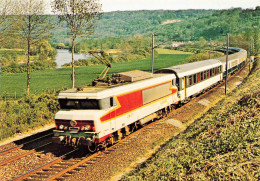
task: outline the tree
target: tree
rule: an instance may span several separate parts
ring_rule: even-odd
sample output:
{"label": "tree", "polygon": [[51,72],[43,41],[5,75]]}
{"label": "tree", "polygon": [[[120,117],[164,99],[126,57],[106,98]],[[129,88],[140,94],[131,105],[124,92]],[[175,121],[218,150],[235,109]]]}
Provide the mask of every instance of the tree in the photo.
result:
{"label": "tree", "polygon": [[46,8],[46,4],[45,0],[18,0],[20,1],[16,1],[16,4],[14,8],[15,14],[13,21],[20,34],[26,45],[25,45],[27,53],[27,94],[29,94],[30,90],[30,78],[31,80],[30,74],[31,70],[30,65],[31,47],[36,44],[41,40],[49,35],[48,31],[51,27],[50,18],[47,18],[45,14]]}
{"label": "tree", "polygon": [[12,14],[12,8],[11,8],[14,2],[11,0],[1,0],[0,3],[0,33],[1,31],[0,35],[0,39],[1,45],[5,39],[4,37],[7,35],[7,29],[8,29],[10,25],[10,21],[8,21],[8,20],[10,16],[8,15]]}
{"label": "tree", "polygon": [[76,39],[79,37],[91,35],[95,21],[97,16],[101,15],[101,5],[98,0],[54,0],[52,4],[53,10],[53,12],[59,14],[59,20],[61,21],[65,21],[70,32],[70,35],[72,39],[72,86],[74,89],[75,85],[75,75],[74,58],[74,54],[76,42]]}

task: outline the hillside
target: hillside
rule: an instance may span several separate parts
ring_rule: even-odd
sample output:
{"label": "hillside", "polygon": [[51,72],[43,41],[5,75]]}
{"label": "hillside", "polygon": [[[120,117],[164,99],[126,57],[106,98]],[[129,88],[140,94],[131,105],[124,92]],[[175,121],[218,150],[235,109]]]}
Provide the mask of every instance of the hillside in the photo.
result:
{"label": "hillside", "polygon": [[259,132],[260,126],[259,122],[260,118],[259,112],[260,106],[260,66],[258,61],[256,67],[252,70],[251,75],[248,76],[240,86],[200,118],[199,118],[184,131],[170,141],[147,161],[139,166],[136,170],[123,177],[122,180],[258,180],[260,176],[259,173],[260,157],[259,140],[260,136]]}
{"label": "hillside", "polygon": [[[203,36],[207,38],[216,39],[220,37],[227,32],[232,34],[245,33],[255,27],[255,29],[260,28],[260,9],[258,6],[255,10],[251,9],[241,10],[243,9],[217,10],[185,10],[171,11],[167,10],[147,11],[122,11],[104,13],[100,20],[98,20],[95,26],[95,32],[91,38],[95,38],[102,39],[106,37],[132,37],[137,34],[145,36],[150,36],[155,33],[158,34],[157,40],[163,43],[174,41],[190,41],[199,40],[199,38]],[[64,40],[64,36],[65,32],[60,29],[56,29],[55,41]],[[64,35],[60,38],[56,35]]]}

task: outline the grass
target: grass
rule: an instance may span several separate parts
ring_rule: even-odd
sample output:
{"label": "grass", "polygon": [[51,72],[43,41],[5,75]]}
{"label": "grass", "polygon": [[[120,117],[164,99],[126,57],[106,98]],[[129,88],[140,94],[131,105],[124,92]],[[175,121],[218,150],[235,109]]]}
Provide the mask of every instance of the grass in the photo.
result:
{"label": "grass", "polygon": [[169,142],[148,161],[138,166],[136,170],[124,176],[121,180],[258,180],[260,177],[259,168],[260,162],[260,149],[259,145],[260,133],[260,116],[259,112],[260,104],[260,65],[257,61],[257,65],[252,74],[236,89],[214,107],[188,127],[186,131],[181,133]]}
{"label": "grass", "polygon": [[[44,89],[56,89],[67,88],[71,87],[71,68],[60,69],[48,70],[32,72],[31,75],[31,92],[39,94]],[[0,74],[0,95],[4,97],[21,97],[24,95],[26,88],[27,77],[26,73],[18,73],[16,74]],[[105,67],[104,65],[92,65],[94,66],[78,67],[76,69],[76,86],[81,86],[89,84],[92,82],[93,78],[97,77]],[[146,71],[151,71],[151,59],[145,59],[143,60],[135,60],[137,61],[118,63],[112,64],[112,68],[109,70],[109,74],[128,71],[136,69]],[[155,60],[154,69],[158,69],[184,63],[190,55],[186,54],[160,54]]]}
{"label": "grass", "polygon": [[165,49],[161,48],[157,48],[156,51],[160,54],[194,54],[190,52],[186,52],[175,50]]}

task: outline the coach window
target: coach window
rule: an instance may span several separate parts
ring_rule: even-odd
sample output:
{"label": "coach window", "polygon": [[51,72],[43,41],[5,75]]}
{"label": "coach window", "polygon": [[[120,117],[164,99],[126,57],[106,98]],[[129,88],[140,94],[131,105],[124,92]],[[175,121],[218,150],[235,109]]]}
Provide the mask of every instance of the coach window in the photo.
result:
{"label": "coach window", "polygon": [[197,73],[197,82],[201,81],[200,80],[200,73]]}
{"label": "coach window", "polygon": [[203,76],[203,72],[201,72],[200,75],[201,81],[204,80]]}
{"label": "coach window", "polygon": [[196,84],[197,82],[196,78],[196,74],[194,74],[193,77],[193,83]]}
{"label": "coach window", "polygon": [[192,76],[189,76],[188,81],[188,86],[191,86],[192,84]]}
{"label": "coach window", "polygon": [[206,71],[203,72],[204,75],[204,79],[208,78],[206,76]]}

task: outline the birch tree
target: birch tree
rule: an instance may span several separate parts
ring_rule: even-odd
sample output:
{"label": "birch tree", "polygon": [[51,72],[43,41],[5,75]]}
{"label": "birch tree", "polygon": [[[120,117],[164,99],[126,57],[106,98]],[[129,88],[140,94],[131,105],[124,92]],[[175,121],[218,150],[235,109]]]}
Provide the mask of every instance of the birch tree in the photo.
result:
{"label": "birch tree", "polygon": [[75,86],[75,75],[74,56],[76,41],[77,37],[85,37],[91,34],[96,19],[101,13],[101,5],[99,1],[100,0],[54,0],[52,4],[53,12],[59,15],[59,20],[62,21],[66,22],[67,26],[69,30],[69,36],[71,37],[72,45],[72,88],[76,87]]}
{"label": "birch tree", "polygon": [[8,21],[10,13],[11,15],[12,13],[12,11],[13,1],[9,0],[1,0],[0,3],[0,33],[1,31],[0,36],[0,42],[2,45],[4,38],[5,40],[5,35],[8,34],[7,30],[8,30],[10,23],[10,21]]}
{"label": "birch tree", "polygon": [[44,15],[46,10],[47,5],[45,0],[17,0],[15,8],[15,13],[16,15],[14,21],[13,21],[23,40],[24,40],[27,53],[27,94],[29,94],[30,90],[31,70],[30,66],[31,60],[30,55],[31,57],[31,47],[36,44],[41,40],[49,35],[49,30],[51,27],[50,17],[49,19],[47,16],[48,15]]}

